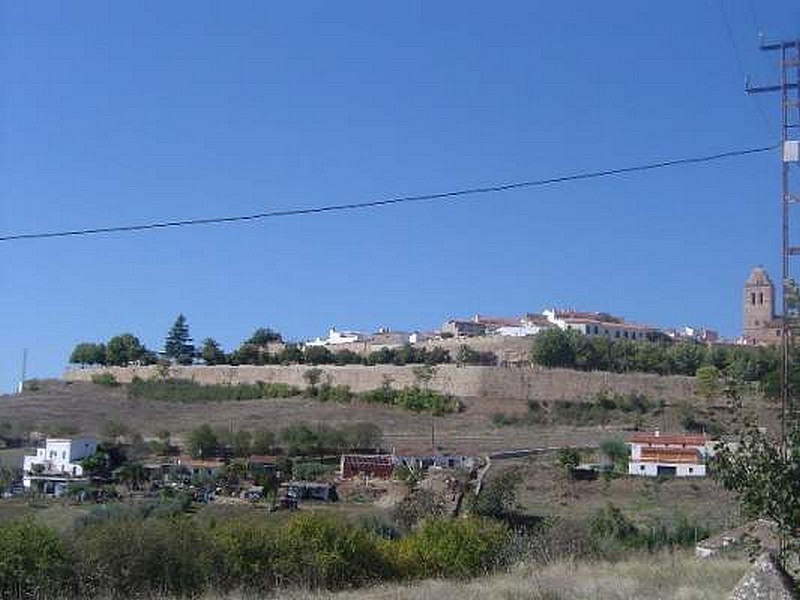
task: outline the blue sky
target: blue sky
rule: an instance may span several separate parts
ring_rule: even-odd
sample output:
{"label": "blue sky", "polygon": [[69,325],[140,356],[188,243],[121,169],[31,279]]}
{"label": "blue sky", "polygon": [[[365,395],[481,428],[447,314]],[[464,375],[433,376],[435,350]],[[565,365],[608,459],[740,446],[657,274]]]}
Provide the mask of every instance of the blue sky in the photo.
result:
{"label": "blue sky", "polygon": [[[744,67],[757,83],[776,79],[775,57],[757,50],[759,27],[772,39],[800,35],[800,4],[795,1],[561,2],[246,2],[0,2],[0,132],[0,233],[12,233],[233,214],[424,193],[635,164],[767,144],[777,140],[777,97],[758,99],[771,124],[764,125],[753,98],[747,97],[723,16],[727,18]],[[230,350],[258,326],[272,326],[293,340],[319,335],[329,328],[434,328],[450,315],[515,314],[555,305],[604,310],[658,326],[703,323],[734,337],[740,330],[740,288],[751,266],[761,263],[776,274],[779,254],[779,157],[771,154],[629,176],[498,194],[457,202],[419,204],[359,212],[145,233],[1,244],[0,391],[14,388],[23,347],[30,349],[30,376],[58,376],[74,344],[132,331],[156,349],[179,311],[186,314],[195,339],[213,336]]]}

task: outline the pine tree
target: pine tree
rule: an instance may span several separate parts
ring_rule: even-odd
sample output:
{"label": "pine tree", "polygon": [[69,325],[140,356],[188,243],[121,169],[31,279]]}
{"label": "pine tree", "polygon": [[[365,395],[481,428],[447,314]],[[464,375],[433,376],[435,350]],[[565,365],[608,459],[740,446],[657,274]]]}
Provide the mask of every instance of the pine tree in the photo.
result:
{"label": "pine tree", "polygon": [[164,348],[164,354],[169,358],[173,359],[179,364],[187,365],[191,363],[195,355],[195,350],[186,320],[183,314],[179,314],[175,322],[171,328],[166,338]]}

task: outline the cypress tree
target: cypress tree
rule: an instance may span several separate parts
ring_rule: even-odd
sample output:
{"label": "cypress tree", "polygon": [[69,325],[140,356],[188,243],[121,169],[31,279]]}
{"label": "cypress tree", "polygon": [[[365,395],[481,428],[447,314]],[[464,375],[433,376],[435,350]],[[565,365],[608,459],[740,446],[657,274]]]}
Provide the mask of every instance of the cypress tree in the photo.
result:
{"label": "cypress tree", "polygon": [[186,319],[183,314],[179,314],[175,322],[169,331],[165,341],[164,350],[164,354],[169,358],[173,359],[179,364],[186,365],[191,363],[195,355],[195,348],[192,341]]}

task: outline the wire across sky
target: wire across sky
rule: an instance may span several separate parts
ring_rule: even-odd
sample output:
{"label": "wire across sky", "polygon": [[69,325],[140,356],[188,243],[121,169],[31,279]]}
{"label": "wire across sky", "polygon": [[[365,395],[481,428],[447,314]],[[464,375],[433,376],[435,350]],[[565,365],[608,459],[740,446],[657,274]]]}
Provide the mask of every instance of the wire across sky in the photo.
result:
{"label": "wire across sky", "polygon": [[0,236],[0,242],[7,242],[88,236],[103,234],[140,232],[161,229],[255,221],[281,217],[300,216],[376,208],[393,205],[419,202],[456,200],[471,196],[503,192],[519,189],[555,185],[569,182],[615,176],[672,167],[706,163],[732,158],[763,153],[776,149],[779,145],[774,145],[727,151],[709,155],[676,159],[611,169],[581,172],[553,177],[419,195],[402,196],[368,201],[310,207],[275,210],[251,214],[152,222],[148,223],[86,228],[46,232],[12,233]]}

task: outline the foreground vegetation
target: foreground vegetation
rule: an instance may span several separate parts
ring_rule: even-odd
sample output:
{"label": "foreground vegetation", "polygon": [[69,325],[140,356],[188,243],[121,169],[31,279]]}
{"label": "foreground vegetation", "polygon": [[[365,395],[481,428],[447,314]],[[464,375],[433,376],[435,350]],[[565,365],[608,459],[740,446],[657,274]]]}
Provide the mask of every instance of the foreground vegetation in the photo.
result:
{"label": "foreground vegetation", "polygon": [[386,581],[436,577],[470,577],[493,569],[507,536],[507,528],[500,523],[482,519],[426,520],[412,533],[398,540],[386,540],[366,529],[331,517],[300,513],[282,521],[271,519],[241,519],[200,523],[187,517],[138,519],[124,518],[88,523],[62,535],[43,526],[26,521],[0,525],[0,598],[110,597],[123,598],[159,595],[193,596],[210,591],[225,593],[235,590],[248,594],[263,593],[281,587],[336,589]]}
{"label": "foreground vegetation", "polygon": [[[465,579],[495,573],[520,564],[548,564],[566,559],[591,561],[624,559],[631,551],[651,553],[648,561],[652,570],[639,584],[647,586],[668,582],[654,571],[676,564],[673,556],[662,554],[665,548],[674,548],[689,543],[679,533],[656,538],[640,533],[611,508],[596,516],[590,526],[549,520],[527,530],[511,529],[505,520],[473,516],[455,519],[422,517],[416,524],[398,529],[379,519],[355,522],[313,511],[288,515],[215,516],[202,518],[174,511],[175,499],[168,499],[164,507],[147,511],[117,510],[80,519],[71,529],[61,533],[29,520],[0,523],[0,598],[64,598],[194,597],[205,594],[263,595],[280,590],[334,590],[434,578]],[[738,566],[720,579],[719,584],[729,589],[741,570]],[[490,581],[510,581],[519,575],[502,575]],[[463,584],[448,584],[461,589]]]}
{"label": "foreground vegetation", "polygon": [[462,600],[595,600],[714,600],[726,597],[749,566],[745,560],[698,560],[689,551],[641,556],[616,562],[594,561],[577,561],[566,558],[544,565],[525,564],[516,566],[508,572],[466,582],[436,580],[410,584],[381,586],[364,590],[334,593],[282,595],[285,599],[342,600],[439,600],[445,598],[458,598]]}

